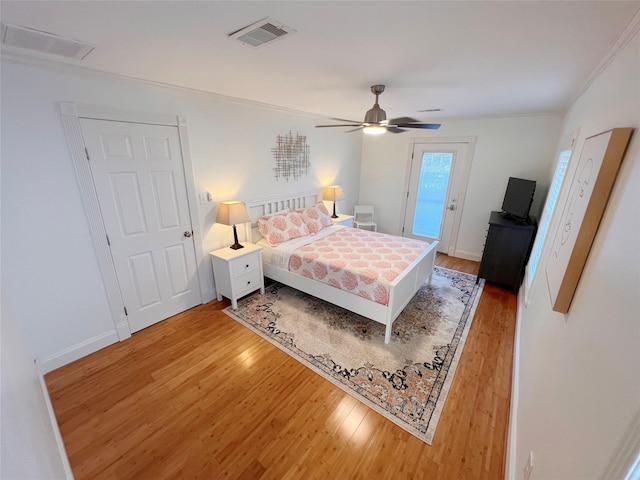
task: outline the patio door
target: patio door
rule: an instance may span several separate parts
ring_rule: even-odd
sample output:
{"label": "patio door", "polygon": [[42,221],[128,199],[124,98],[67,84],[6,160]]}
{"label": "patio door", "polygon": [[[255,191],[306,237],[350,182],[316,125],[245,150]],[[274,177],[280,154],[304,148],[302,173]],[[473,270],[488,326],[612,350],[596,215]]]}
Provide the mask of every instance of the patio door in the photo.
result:
{"label": "patio door", "polygon": [[404,221],[402,232],[403,236],[428,241],[439,240],[438,251],[450,255],[454,254],[469,169],[470,160],[468,156],[471,148],[469,143],[461,142],[459,143],[447,143],[415,144],[413,151]]}

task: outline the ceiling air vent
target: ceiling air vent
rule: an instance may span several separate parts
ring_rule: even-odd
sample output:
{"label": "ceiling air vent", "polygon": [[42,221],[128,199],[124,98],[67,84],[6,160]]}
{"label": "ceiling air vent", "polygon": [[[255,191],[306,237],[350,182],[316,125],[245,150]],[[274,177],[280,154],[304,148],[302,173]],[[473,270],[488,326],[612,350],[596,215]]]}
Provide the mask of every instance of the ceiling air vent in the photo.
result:
{"label": "ceiling air vent", "polygon": [[229,34],[229,37],[241,41],[242,43],[256,48],[283,38],[291,34],[296,33],[296,30],[286,26],[279,22],[271,18],[266,18],[255,23]]}
{"label": "ceiling air vent", "polygon": [[21,48],[48,54],[56,55],[79,60],[84,59],[95,47],[95,46],[82,42],[65,38],[57,35],[25,27],[12,25],[6,25],[2,24],[2,44],[8,46]]}

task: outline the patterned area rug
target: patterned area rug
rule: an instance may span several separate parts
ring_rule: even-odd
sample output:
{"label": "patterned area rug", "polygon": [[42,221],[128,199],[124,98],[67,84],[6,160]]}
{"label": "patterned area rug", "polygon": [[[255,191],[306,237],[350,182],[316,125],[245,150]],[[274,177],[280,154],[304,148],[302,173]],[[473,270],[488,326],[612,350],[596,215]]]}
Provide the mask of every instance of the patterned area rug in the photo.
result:
{"label": "patterned area rug", "polygon": [[378,323],[278,283],[268,286],[264,297],[258,292],[239,301],[237,310],[226,308],[225,313],[262,336],[319,374],[398,425],[427,443],[431,443],[482,289],[482,283],[477,286],[475,276],[435,266],[432,286],[424,285],[393,324],[391,344],[384,344],[385,327]]}

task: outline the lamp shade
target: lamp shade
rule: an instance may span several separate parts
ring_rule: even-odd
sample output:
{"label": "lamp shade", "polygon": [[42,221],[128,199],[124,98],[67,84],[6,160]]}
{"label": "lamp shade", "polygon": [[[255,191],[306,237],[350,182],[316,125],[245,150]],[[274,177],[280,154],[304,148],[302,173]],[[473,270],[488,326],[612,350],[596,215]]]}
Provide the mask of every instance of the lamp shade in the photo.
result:
{"label": "lamp shade", "polygon": [[329,186],[325,188],[323,195],[323,200],[332,201],[334,202],[340,200],[344,199],[344,194],[342,188],[339,186],[335,185],[333,186]]}
{"label": "lamp shade", "polygon": [[222,224],[233,226],[238,224],[245,223],[250,221],[249,215],[244,202],[238,201],[226,201],[219,204],[216,217],[216,222]]}

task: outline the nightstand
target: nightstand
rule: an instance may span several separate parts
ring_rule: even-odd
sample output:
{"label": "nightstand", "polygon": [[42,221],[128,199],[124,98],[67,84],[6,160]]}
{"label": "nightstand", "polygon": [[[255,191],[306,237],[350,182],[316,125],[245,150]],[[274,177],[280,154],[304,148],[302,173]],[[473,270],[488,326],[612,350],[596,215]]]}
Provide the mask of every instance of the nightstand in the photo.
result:
{"label": "nightstand", "polygon": [[249,243],[241,243],[245,248],[236,250],[226,247],[209,253],[211,257],[218,301],[224,296],[230,299],[234,310],[237,309],[237,299],[259,289],[263,296],[265,292],[262,261],[262,247]]}
{"label": "nightstand", "polygon": [[332,218],[333,223],[343,225],[349,227],[353,227],[354,216],[346,215],[338,215],[338,218]]}

